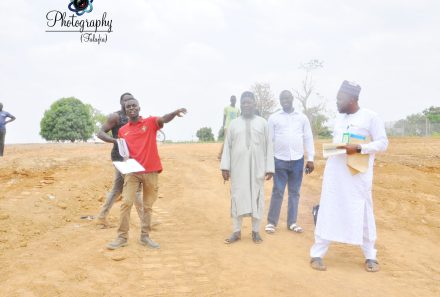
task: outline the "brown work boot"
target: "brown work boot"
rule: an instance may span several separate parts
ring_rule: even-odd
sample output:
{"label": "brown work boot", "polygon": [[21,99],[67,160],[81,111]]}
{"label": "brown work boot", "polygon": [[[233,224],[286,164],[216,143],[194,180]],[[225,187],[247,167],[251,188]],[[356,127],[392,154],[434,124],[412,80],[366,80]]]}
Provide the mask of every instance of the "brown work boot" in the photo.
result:
{"label": "brown work boot", "polygon": [[111,242],[106,245],[107,249],[114,250],[128,245],[127,239],[119,237],[118,237],[113,241]]}
{"label": "brown work boot", "polygon": [[160,245],[156,242],[151,239],[148,235],[141,235],[140,239],[139,240],[140,244],[145,245],[146,245],[151,248],[156,249],[160,248]]}

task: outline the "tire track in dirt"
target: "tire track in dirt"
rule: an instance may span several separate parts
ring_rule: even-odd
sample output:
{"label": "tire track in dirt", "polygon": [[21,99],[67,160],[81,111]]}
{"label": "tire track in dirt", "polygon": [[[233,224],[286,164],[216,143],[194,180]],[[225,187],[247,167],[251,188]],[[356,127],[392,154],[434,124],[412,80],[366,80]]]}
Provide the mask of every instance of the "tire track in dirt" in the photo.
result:
{"label": "tire track in dirt", "polygon": [[142,260],[142,265],[144,272],[144,278],[149,281],[145,284],[152,289],[148,291],[151,296],[193,296],[194,292],[209,291],[211,280],[203,266],[203,260],[198,255],[192,244],[186,239],[193,236],[191,228],[181,223],[171,214],[167,211],[157,207],[155,213],[160,223],[160,233],[154,236],[161,243],[161,250],[152,251],[151,257],[144,257]]}
{"label": "tire track in dirt", "polygon": [[211,245],[212,231],[203,211],[203,205],[198,205],[202,195],[212,195],[213,188],[210,171],[205,168],[205,164],[198,155],[194,156],[192,151],[188,150],[178,156],[178,158],[172,157],[173,146],[162,147],[164,170],[159,179],[160,186],[159,191],[161,198],[155,205],[154,215],[160,223],[157,227],[157,232],[153,231],[152,238],[158,241],[161,245],[160,250],[153,251],[154,257],[143,258],[143,264],[145,277],[149,276],[151,270],[160,271],[157,275],[154,273],[150,275],[152,284],[156,284],[153,296],[220,296],[214,267],[218,265],[218,261],[205,254]]}

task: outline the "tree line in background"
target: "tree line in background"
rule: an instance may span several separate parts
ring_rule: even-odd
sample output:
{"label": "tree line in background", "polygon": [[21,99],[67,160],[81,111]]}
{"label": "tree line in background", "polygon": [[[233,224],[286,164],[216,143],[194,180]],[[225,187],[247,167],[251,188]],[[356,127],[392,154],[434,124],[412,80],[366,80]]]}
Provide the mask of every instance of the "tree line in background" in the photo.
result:
{"label": "tree line in background", "polygon": [[387,133],[391,136],[440,136],[440,106],[432,106],[425,109],[420,113],[413,114],[409,115],[404,119],[399,120],[395,122],[386,123]]}
{"label": "tree line in background", "polygon": [[[304,78],[301,83],[300,88],[292,89],[294,97],[300,104],[303,112],[308,118],[310,122],[314,136],[320,138],[326,138],[331,137],[331,131],[327,125],[329,118],[325,99],[317,90],[315,82],[313,78],[313,73],[323,67],[323,60],[314,59],[302,64],[298,67],[304,72]],[[387,132],[389,136],[440,136],[440,106],[432,106],[419,113],[410,115],[405,118],[395,122],[386,123]],[[278,103],[268,83],[257,82],[250,88],[256,97],[257,113],[266,119],[273,113],[280,109],[275,109]],[[218,141],[224,140],[223,126],[218,133]],[[311,98],[318,99],[316,104],[311,104]]]}
{"label": "tree line in background", "polygon": [[[79,141],[86,141],[92,138],[98,132],[100,127],[106,121],[106,116],[89,104],[85,104],[75,97],[69,97],[67,98],[62,98],[53,103],[49,109],[45,112],[40,124],[40,134],[45,140],[58,142],[68,141],[72,142]],[[323,67],[323,62],[315,59],[303,64],[299,68],[305,73],[305,77],[299,89],[293,89],[294,99],[299,101],[305,114],[306,114],[310,121],[314,135],[320,137],[330,137],[330,132],[326,124],[328,118],[326,114],[325,102],[316,90],[315,83],[312,76],[313,72]],[[257,104],[257,113],[266,119],[273,113],[277,111],[276,108],[278,101],[272,91],[269,83],[257,82],[249,88],[255,93]],[[207,127],[203,127],[198,130],[196,134],[200,141],[216,141],[211,128]],[[317,105],[310,105],[310,98],[313,96],[318,97],[320,101]],[[217,140],[223,140],[224,136],[223,128],[221,128],[218,134]]]}
{"label": "tree line in background", "polygon": [[[45,113],[40,123],[40,135],[47,141],[65,142],[86,141],[94,137],[107,118],[104,114],[89,104],[85,104],[75,97],[69,97],[56,100]],[[292,89],[294,99],[299,101],[303,112],[309,119],[315,137],[330,137],[331,133],[327,125],[328,118],[324,99],[316,90],[315,83],[312,76],[312,72],[323,67],[322,61],[312,60],[300,66],[305,72],[305,77],[299,89]],[[412,114],[401,120],[386,124],[387,132],[389,136],[421,136],[440,135],[440,106],[431,106],[420,113]],[[257,82],[250,88],[256,96],[257,113],[266,119],[273,113],[277,111],[278,102],[268,83]],[[215,137],[210,127],[202,127],[195,133],[201,143],[215,141]],[[222,141],[224,137],[223,126],[218,132],[217,140]],[[317,104],[311,105],[310,100],[313,95],[319,99]]]}

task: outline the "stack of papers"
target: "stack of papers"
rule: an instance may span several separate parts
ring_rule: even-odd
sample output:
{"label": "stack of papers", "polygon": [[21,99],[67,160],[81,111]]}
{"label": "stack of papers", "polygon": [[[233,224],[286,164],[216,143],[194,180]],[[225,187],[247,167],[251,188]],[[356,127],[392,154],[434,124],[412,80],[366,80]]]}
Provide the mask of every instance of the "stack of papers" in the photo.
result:
{"label": "stack of papers", "polygon": [[139,163],[134,159],[128,159],[125,161],[120,161],[122,162],[116,161],[113,162],[113,163],[116,168],[122,173],[120,174],[126,174],[136,172],[140,172],[145,171],[145,168]]}
{"label": "stack of papers", "polygon": [[[364,173],[368,170],[369,164],[369,154],[361,154],[357,153],[355,154],[347,155],[347,165],[352,175],[359,173]],[[327,158],[331,156],[342,155],[346,154],[346,149],[337,149],[338,146],[343,146],[347,144],[341,143],[323,143],[323,158]],[[361,144],[366,142],[360,141],[353,141],[350,143],[357,143]]]}
{"label": "stack of papers", "polygon": [[119,154],[124,158],[124,161],[118,162],[120,161],[114,161],[113,163],[116,168],[123,174],[131,173],[136,172],[140,172],[145,171],[145,168],[139,163],[134,159],[129,159],[129,152],[128,147],[124,139],[119,138],[117,141]]}
{"label": "stack of papers", "polygon": [[344,149],[337,149],[338,146],[344,145],[346,144],[340,143],[335,144],[333,143],[324,143],[323,146],[323,156],[324,158],[328,158],[330,156],[345,154],[346,154],[346,150]]}

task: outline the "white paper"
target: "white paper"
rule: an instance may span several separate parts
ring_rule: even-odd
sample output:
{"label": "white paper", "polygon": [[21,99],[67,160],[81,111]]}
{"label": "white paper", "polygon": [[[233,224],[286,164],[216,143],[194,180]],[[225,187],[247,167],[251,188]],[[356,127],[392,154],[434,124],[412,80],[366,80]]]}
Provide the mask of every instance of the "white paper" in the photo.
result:
{"label": "white paper", "polygon": [[139,163],[134,159],[129,159],[125,161],[114,161],[113,163],[116,168],[122,173],[120,174],[124,174],[136,172],[140,172],[145,171],[145,168]]}
{"label": "white paper", "polygon": [[338,144],[328,143],[324,143],[323,146],[323,156],[324,158],[328,158],[330,156],[345,154],[346,154],[346,149],[338,149],[335,147],[339,146],[344,145],[346,144]]}
{"label": "white paper", "polygon": [[129,152],[128,147],[124,139],[120,138],[117,139],[118,149],[119,153],[124,159],[129,158]]}

